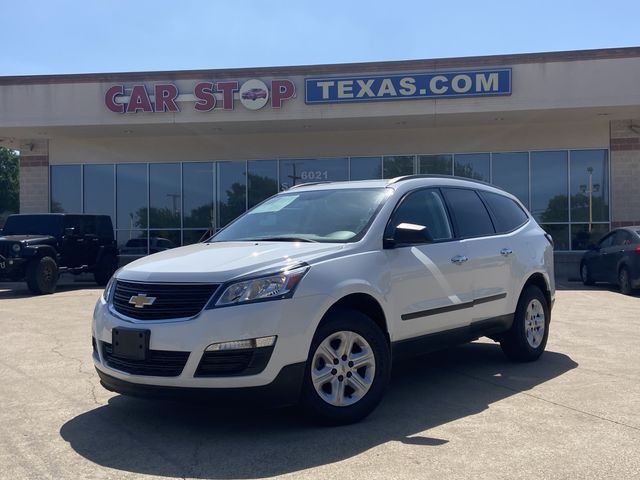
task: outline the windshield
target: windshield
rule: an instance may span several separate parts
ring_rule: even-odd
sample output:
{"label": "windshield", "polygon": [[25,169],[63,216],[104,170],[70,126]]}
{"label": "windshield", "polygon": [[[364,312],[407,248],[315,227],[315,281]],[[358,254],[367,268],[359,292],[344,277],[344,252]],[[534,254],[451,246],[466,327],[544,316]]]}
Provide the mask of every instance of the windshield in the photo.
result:
{"label": "windshield", "polygon": [[210,240],[215,242],[264,240],[283,241],[336,242],[352,242],[361,239],[387,195],[386,188],[355,188],[353,189],[333,189],[285,193],[272,197],[254,208],[225,228]]}
{"label": "windshield", "polygon": [[2,232],[3,235],[47,235],[56,236],[62,234],[62,217],[57,215],[13,215],[8,217]]}

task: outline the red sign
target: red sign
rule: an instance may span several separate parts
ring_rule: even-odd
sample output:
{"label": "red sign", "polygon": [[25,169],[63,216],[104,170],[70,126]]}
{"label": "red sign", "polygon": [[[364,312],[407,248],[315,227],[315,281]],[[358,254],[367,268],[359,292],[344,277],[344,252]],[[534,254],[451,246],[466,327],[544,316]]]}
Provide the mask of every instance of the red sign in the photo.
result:
{"label": "red sign", "polygon": [[112,86],[105,92],[105,105],[111,111],[117,113],[138,113],[181,112],[178,103],[187,102],[194,102],[194,111],[207,112],[217,109],[233,110],[236,94],[241,103],[249,110],[258,110],[268,103],[275,109],[281,108],[284,101],[296,97],[295,84],[290,80],[272,80],[270,89],[261,80],[251,79],[240,85],[238,81],[202,82],[196,84],[192,92],[181,94],[175,84],[154,84],[150,92],[144,84],[133,85],[128,92],[122,84]]}

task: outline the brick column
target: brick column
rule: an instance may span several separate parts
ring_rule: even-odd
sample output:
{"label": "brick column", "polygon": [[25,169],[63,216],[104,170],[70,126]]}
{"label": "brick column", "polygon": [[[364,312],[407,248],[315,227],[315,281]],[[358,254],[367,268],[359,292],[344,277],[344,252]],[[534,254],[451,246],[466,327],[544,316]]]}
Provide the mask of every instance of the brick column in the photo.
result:
{"label": "brick column", "polygon": [[34,143],[23,143],[20,149],[20,213],[47,213],[49,210],[49,168],[48,145],[44,144],[40,141],[34,148]]}
{"label": "brick column", "polygon": [[640,225],[640,119],[613,121],[610,124],[611,199],[612,227],[632,225]]}

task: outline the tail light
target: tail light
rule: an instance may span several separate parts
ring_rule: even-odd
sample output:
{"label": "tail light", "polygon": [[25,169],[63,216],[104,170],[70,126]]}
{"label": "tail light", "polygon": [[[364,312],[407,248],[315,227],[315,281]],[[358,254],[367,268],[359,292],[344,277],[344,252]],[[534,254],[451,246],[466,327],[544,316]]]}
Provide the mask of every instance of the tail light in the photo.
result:
{"label": "tail light", "polygon": [[[548,233],[543,234],[552,247],[554,247],[554,242],[552,236]],[[636,251],[638,251],[637,249]]]}
{"label": "tail light", "polygon": [[634,251],[636,254],[640,254],[640,246],[636,246],[638,247],[635,247]]}

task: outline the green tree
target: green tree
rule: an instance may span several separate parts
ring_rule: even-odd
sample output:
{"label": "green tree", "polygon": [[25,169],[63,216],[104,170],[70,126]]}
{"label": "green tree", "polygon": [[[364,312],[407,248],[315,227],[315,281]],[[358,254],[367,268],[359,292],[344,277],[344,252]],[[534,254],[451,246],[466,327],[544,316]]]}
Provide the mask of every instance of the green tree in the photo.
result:
{"label": "green tree", "polygon": [[0,146],[0,226],[4,223],[4,219],[9,214],[19,212],[19,164],[17,152]]}

